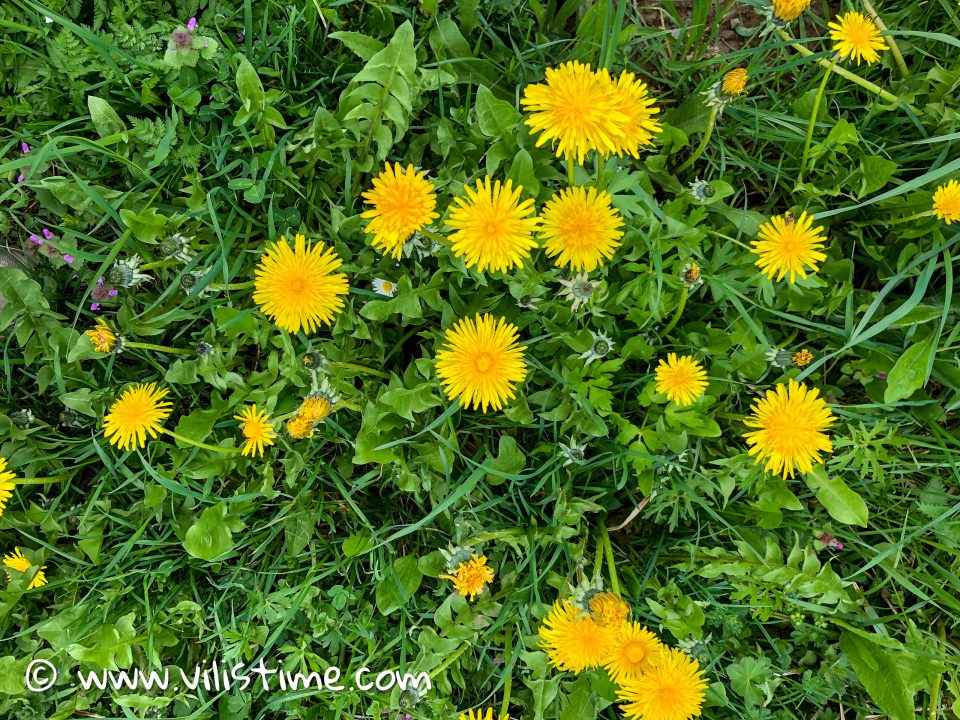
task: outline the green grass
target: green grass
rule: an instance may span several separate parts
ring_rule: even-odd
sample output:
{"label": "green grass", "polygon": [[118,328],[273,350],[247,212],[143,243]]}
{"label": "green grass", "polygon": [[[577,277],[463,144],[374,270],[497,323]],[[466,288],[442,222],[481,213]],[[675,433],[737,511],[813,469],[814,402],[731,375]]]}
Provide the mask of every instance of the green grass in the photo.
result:
{"label": "green grass", "polygon": [[[703,717],[798,720],[867,717],[947,719],[960,716],[960,432],[960,336],[954,271],[960,232],[929,214],[932,191],[960,173],[959,8],[948,0],[877,7],[910,72],[903,80],[890,52],[875,66],[837,64],[897,99],[896,103],[834,72],[815,113],[814,100],[831,56],[825,17],[861,6],[818,3],[787,31],[814,54],[800,54],[775,32],[762,34],[761,4],[582,2],[259,2],[12,0],[0,7],[0,236],[19,269],[0,268],[0,454],[22,482],[0,518],[0,555],[19,547],[46,570],[48,585],[28,592],[20,575],[0,592],[0,718],[446,718],[483,706],[523,719],[622,718],[606,672],[563,673],[548,667],[536,635],[548,608],[584,578],[618,584],[636,619],[699,660],[711,684]],[[439,211],[483,173],[520,182],[539,207],[566,182],[566,167],[524,127],[518,98],[551,67],[572,59],[639,74],[657,98],[665,130],[647,153],[605,163],[602,179],[624,217],[626,234],[614,261],[592,274],[602,291],[576,314],[559,294],[565,277],[539,250],[516,272],[476,274],[445,248],[395,261],[372,250],[364,232],[362,195],[386,160],[424,167],[438,187]],[[194,442],[231,450],[241,442],[233,415],[254,402],[278,417],[294,412],[312,385],[307,352],[331,361],[324,374],[344,402],[309,440],[293,440],[283,428],[262,460],[214,451],[166,436],[126,453],[104,440],[101,419],[124,385],[153,380],[168,388],[174,408],[164,427]],[[431,674],[430,693],[263,691],[77,691],[72,674],[104,668],[186,668],[205,661],[253,664],[262,659],[291,671],[371,668]],[[331,329],[292,335],[271,324],[250,298],[254,267],[266,242],[297,232],[333,245],[351,282],[346,308]],[[527,351],[528,377],[506,411],[480,414],[446,399],[432,363],[447,327],[476,311],[502,315],[518,326]],[[788,377],[819,387],[838,417],[824,471],[784,481],[755,466],[741,435],[753,400]],[[761,221],[804,208],[829,232],[828,257],[817,273],[793,286],[761,277],[749,249]],[[653,391],[653,368],[669,351],[698,356],[711,376],[708,393],[684,413]],[[473,544],[497,572],[490,591],[471,603],[451,592],[440,549]],[[700,157],[679,171],[703,138],[710,117],[702,94],[735,66],[749,69],[747,93],[724,109]],[[137,253],[151,280],[95,303],[96,279]],[[165,57],[170,34],[193,15],[210,57]],[[132,344],[121,354],[97,354],[83,334],[101,315]],[[55,689],[30,694],[23,685],[28,662],[48,657],[61,672]],[[816,357],[806,369],[774,366],[766,353],[805,347]],[[25,251],[44,227],[74,263]],[[594,330],[611,336],[615,348],[602,362],[582,363]],[[177,232],[192,238],[189,260],[165,259],[159,245]],[[739,26],[736,47],[725,46],[722,21],[736,7],[754,22]],[[687,262],[703,270],[673,327]],[[584,461],[565,465],[560,445],[585,444]],[[377,276],[400,283],[393,300],[372,292]],[[592,157],[575,172],[579,185],[598,181]],[[379,67],[364,66],[394,38],[396,53]],[[702,203],[688,189],[699,178],[717,191]],[[797,181],[811,117],[813,130],[807,169]]]}

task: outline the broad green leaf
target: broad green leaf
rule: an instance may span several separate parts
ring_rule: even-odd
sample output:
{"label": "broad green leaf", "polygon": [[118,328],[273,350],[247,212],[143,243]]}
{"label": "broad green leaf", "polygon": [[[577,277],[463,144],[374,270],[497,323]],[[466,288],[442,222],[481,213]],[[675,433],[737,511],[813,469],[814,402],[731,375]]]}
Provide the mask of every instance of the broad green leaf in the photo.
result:
{"label": "broad green leaf", "polygon": [[236,81],[240,97],[245,109],[248,113],[259,110],[263,107],[264,97],[263,85],[256,70],[243,54],[238,53],[234,56],[238,63],[236,75]]}
{"label": "broad green leaf", "polygon": [[[516,474],[526,467],[526,457],[514,438],[509,435],[501,435],[499,441],[498,454],[496,458],[485,462],[485,466],[496,473],[509,474]],[[504,482],[504,478],[500,474],[486,473],[486,479],[490,484],[499,484]]]}
{"label": "broad green leaf", "polygon": [[375,593],[376,605],[381,614],[388,615],[400,608],[410,599],[419,587],[423,576],[417,565],[417,558],[412,555],[407,555],[396,560],[378,584]]}
{"label": "broad green leaf", "polygon": [[137,638],[133,623],[136,615],[132,612],[119,618],[116,624],[102,624],[93,635],[87,637],[80,643],[75,643],[67,648],[68,653],[77,661],[94,663],[104,669],[115,670],[122,668],[129,668],[133,662],[132,646]]}
{"label": "broad green leaf", "polygon": [[934,335],[912,345],[900,356],[888,375],[884,396],[884,403],[893,403],[910,396],[923,385],[926,376],[927,360],[934,341]]}
{"label": "broad green leaf", "polygon": [[863,197],[880,189],[886,185],[898,168],[898,164],[881,156],[869,155],[862,158],[860,164],[862,176],[859,197]]}
{"label": "broad green leaf", "polygon": [[837,475],[832,476],[827,473],[823,465],[819,465],[804,477],[809,488],[817,493],[816,497],[832,517],[839,522],[866,527],[869,514],[866,502]]}
{"label": "broad green leaf", "polygon": [[845,631],[840,636],[840,648],[848,657],[859,679],[877,706],[893,720],[914,720],[915,716],[913,697],[906,687],[901,670],[897,661],[897,651],[885,648],[856,634]]}
{"label": "broad green leaf", "polygon": [[383,49],[384,45],[380,40],[363,34],[358,32],[348,31],[332,32],[327,37],[340,41],[363,60],[368,61],[376,55],[379,51]]}
{"label": "broad green leaf", "polygon": [[193,557],[203,560],[210,561],[231,551],[234,546],[231,529],[226,521],[227,508],[226,503],[221,502],[214,506],[204,510],[197,521],[188,529],[183,542],[184,549]]}
{"label": "broad green leaf", "polygon": [[500,139],[507,137],[520,121],[522,117],[512,104],[496,98],[486,86],[481,85],[477,90],[476,103],[476,109],[478,124],[482,133],[489,138]]}
{"label": "broad green leaf", "polygon": [[353,557],[361,555],[367,552],[374,547],[373,539],[365,532],[351,534],[344,542],[342,546],[343,554],[348,557]]}
{"label": "broad green leaf", "polygon": [[156,209],[151,207],[137,213],[128,209],[120,209],[119,215],[126,226],[130,228],[137,240],[149,244],[155,244],[169,222],[168,218],[159,213]]}
{"label": "broad green leaf", "polygon": [[89,95],[87,99],[89,111],[93,125],[99,136],[103,138],[120,133],[126,143],[127,138],[127,129],[123,121],[107,101],[95,95]]}
{"label": "broad green leaf", "polygon": [[832,148],[838,146],[842,146],[850,144],[855,145],[859,144],[859,136],[854,125],[846,120],[841,118],[831,130],[825,141],[825,145]]}
{"label": "broad green leaf", "polygon": [[434,382],[425,382],[412,389],[397,387],[390,389],[383,393],[379,400],[401,416],[410,421],[414,421],[414,414],[421,413],[429,409],[441,405],[440,401],[433,392]]}

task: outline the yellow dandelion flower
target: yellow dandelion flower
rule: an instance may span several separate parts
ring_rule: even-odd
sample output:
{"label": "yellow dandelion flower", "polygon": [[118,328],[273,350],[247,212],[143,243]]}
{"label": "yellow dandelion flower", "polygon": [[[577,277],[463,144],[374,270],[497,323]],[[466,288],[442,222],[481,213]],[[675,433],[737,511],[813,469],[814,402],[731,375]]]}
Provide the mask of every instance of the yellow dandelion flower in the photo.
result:
{"label": "yellow dandelion flower", "polygon": [[334,272],[343,262],[332,249],[321,243],[307,245],[304,234],[296,234],[294,249],[290,247],[283,236],[269,247],[261,258],[256,269],[255,289],[253,299],[267,316],[281,328],[293,333],[303,330],[312,332],[322,324],[330,325],[336,315],[344,309],[343,296],[349,291],[346,274]]}
{"label": "yellow dandelion flower", "polygon": [[384,171],[373,181],[373,187],[362,195],[366,203],[373,208],[362,213],[361,218],[371,219],[364,232],[373,235],[372,244],[378,251],[399,259],[406,241],[413,233],[422,229],[438,217],[435,211],[437,198],[434,184],[426,178],[426,171],[417,172],[413,165],[409,163],[405,171],[398,162],[391,168],[390,163],[386,163]]}
{"label": "yellow dandelion flower", "polygon": [[665,647],[657,637],[645,627],[635,622],[626,622],[620,626],[614,641],[608,649],[602,664],[608,672],[610,679],[617,684],[636,678],[652,669]]}
{"label": "yellow dandelion flower", "polygon": [[624,138],[624,128],[630,119],[621,109],[624,100],[614,91],[613,83],[607,71],[592,72],[590,66],[572,61],[546,70],[546,84],[527,85],[521,103],[531,114],[524,121],[535,133],[540,133],[537,143],[537,148],[548,142],[556,142],[556,156],[575,160],[582,164],[587,153],[596,150],[604,155],[617,153]]}
{"label": "yellow dandelion flower", "polygon": [[783,22],[789,22],[794,20],[798,17],[809,7],[811,0],[772,0],[772,12],[774,17]]}
{"label": "yellow dandelion flower", "polygon": [[885,50],[886,45],[881,36],[879,29],[872,19],[859,12],[848,12],[837,16],[837,22],[828,23],[831,38],[834,42],[834,50],[844,59],[856,59],[858,66],[863,59],[869,66],[880,59],[879,51]]}
{"label": "yellow dandelion flower", "polygon": [[932,199],[934,215],[949,225],[953,222],[960,222],[960,183],[956,180],[950,180],[949,182],[938,187],[935,192]]}
{"label": "yellow dandelion flower", "polygon": [[774,390],[768,390],[764,398],[757,400],[751,408],[753,414],[744,420],[746,426],[757,429],[743,434],[750,447],[749,454],[756,456],[755,464],[766,463],[764,469],[773,473],[792,478],[797,468],[803,473],[809,473],[815,464],[822,462],[822,454],[832,452],[832,443],[825,432],[836,419],[831,410],[822,399],[817,388],[809,388],[794,380],[790,380],[789,384],[779,383]]}
{"label": "yellow dandelion flower", "polygon": [[743,68],[737,68],[723,75],[722,82],[722,90],[725,95],[739,95],[743,93],[745,89],[747,77],[747,71]]}
{"label": "yellow dandelion flower", "polygon": [[494,711],[491,707],[487,709],[475,711],[471,709],[467,711],[467,714],[461,713],[458,718],[458,720],[494,720]]}
{"label": "yellow dandelion flower", "polygon": [[707,684],[697,661],[678,648],[670,648],[662,651],[653,667],[639,676],[623,680],[618,695],[621,702],[621,711],[632,720],[686,720],[700,716]]}
{"label": "yellow dandelion flower", "polygon": [[467,198],[456,197],[446,224],[456,230],[450,237],[454,254],[465,259],[466,265],[475,267],[479,273],[489,269],[505,271],[512,267],[520,267],[536,244],[533,236],[538,224],[538,219],[531,216],[534,211],[534,201],[530,199],[520,201],[522,186],[514,186],[509,179],[502,186],[499,180],[492,184],[490,176],[476,181],[476,189],[465,185]]}
{"label": "yellow dandelion flower", "polygon": [[264,446],[273,445],[276,436],[269,414],[263,411],[258,411],[255,404],[250,407],[243,409],[240,415],[235,415],[234,419],[239,419],[242,432],[245,439],[241,455],[264,456]]}
{"label": "yellow dandelion flower", "polygon": [[436,371],[447,397],[452,400],[457,398],[464,407],[499,410],[515,395],[515,388],[526,376],[523,352],[527,347],[518,345],[518,328],[502,318],[479,314],[473,319],[462,319],[445,332],[445,347],[437,352]]}
{"label": "yellow dandelion flower", "polygon": [[482,594],[485,590],[487,585],[494,580],[494,570],[486,565],[488,559],[484,556],[479,557],[473,553],[470,559],[459,564],[450,574],[438,576],[443,579],[451,580],[457,592],[472,602],[478,594]]}
{"label": "yellow dandelion flower", "polygon": [[7,469],[8,460],[4,457],[0,456],[0,516],[2,516],[8,500],[13,497],[13,490],[15,486],[15,474]]}
{"label": "yellow dandelion flower", "polygon": [[591,616],[599,625],[618,625],[626,620],[630,612],[629,607],[622,599],[609,592],[597,592],[590,596],[587,605]]}
{"label": "yellow dandelion flower", "polygon": [[762,224],[759,229],[758,236],[760,240],[751,242],[753,252],[759,256],[755,263],[766,276],[772,279],[780,280],[789,273],[789,282],[794,284],[797,274],[802,278],[807,278],[806,270],[814,272],[818,269],[818,263],[826,259],[826,255],[821,251],[827,238],[822,227],[813,225],[813,218],[804,211],[796,219],[791,214],[774,216],[770,221]]}
{"label": "yellow dandelion flower", "polygon": [[288,433],[295,439],[305,439],[313,436],[313,423],[309,418],[297,416],[287,421],[286,426]]}
{"label": "yellow dandelion flower", "polygon": [[[29,560],[24,556],[19,548],[15,547],[13,552],[4,556],[3,563],[6,567],[20,573],[24,573],[30,570],[31,564]],[[27,587],[28,590],[48,584],[44,572],[47,566],[45,565],[39,568]],[[12,576],[8,569],[7,573],[8,581],[12,581]]]}
{"label": "yellow dandelion flower", "polygon": [[669,400],[680,406],[689,406],[699,397],[703,394],[708,384],[706,372],[699,362],[690,356],[682,356],[678,357],[676,353],[669,353],[666,360],[661,359],[655,372],[656,386],[657,392],[665,394]]}
{"label": "yellow dandelion flower", "polygon": [[108,353],[112,352],[116,344],[117,338],[114,332],[108,327],[103,319],[99,318],[95,327],[84,331],[84,335],[88,336],[97,352]]}
{"label": "yellow dandelion flower", "polygon": [[307,397],[297,411],[297,416],[312,423],[324,420],[332,412],[332,405],[329,399],[322,395]]}
{"label": "yellow dandelion flower", "polygon": [[584,615],[570,600],[558,600],[544,620],[539,632],[539,644],[546,653],[551,665],[561,670],[579,673],[584,670],[599,667],[615,640],[617,631],[616,626],[604,626],[597,623],[588,615]]}
{"label": "yellow dandelion flower", "polygon": [[796,352],[791,355],[791,361],[795,367],[801,368],[810,364],[814,358],[814,354],[805,348]]}
{"label": "yellow dandelion flower", "polygon": [[540,234],[548,257],[558,256],[555,261],[557,266],[590,272],[612,258],[622,236],[622,218],[618,210],[612,207],[612,198],[608,193],[592,188],[574,187],[560,190],[545,205],[541,214]]}
{"label": "yellow dandelion flower", "polygon": [[660,109],[655,106],[655,100],[649,93],[647,85],[629,71],[623,71],[613,86],[613,96],[616,102],[616,110],[625,118],[620,125],[620,133],[616,142],[615,154],[621,156],[628,154],[635,158],[639,157],[638,148],[653,144],[653,137],[662,131],[662,126],[653,116],[659,113]]}
{"label": "yellow dandelion flower", "polygon": [[145,446],[147,434],[152,438],[157,437],[162,429],[161,424],[171,413],[172,403],[162,400],[168,393],[168,389],[159,389],[155,383],[135,385],[124,390],[109,408],[109,412],[104,419],[104,434],[111,444],[118,446],[122,451]]}

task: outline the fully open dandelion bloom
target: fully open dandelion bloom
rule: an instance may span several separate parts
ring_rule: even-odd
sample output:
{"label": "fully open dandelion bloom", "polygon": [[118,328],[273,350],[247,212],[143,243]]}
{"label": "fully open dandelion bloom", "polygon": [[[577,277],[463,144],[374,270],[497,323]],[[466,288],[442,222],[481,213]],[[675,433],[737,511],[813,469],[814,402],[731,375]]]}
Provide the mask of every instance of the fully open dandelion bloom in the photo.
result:
{"label": "fully open dandelion bloom", "polygon": [[106,324],[104,320],[99,318],[96,327],[86,330],[84,333],[91,341],[94,347],[98,352],[105,353],[111,353],[116,344],[117,338],[115,334]]}
{"label": "fully open dandelion bloom", "polygon": [[661,359],[655,372],[656,386],[656,391],[666,395],[668,399],[680,406],[689,406],[699,397],[703,394],[708,384],[706,379],[707,375],[700,363],[690,356],[684,356],[678,357],[676,353],[669,353],[666,360]]}
{"label": "fully open dandelion bloom", "polygon": [[616,153],[624,136],[623,126],[630,120],[620,109],[620,98],[614,92],[613,83],[607,71],[593,72],[589,66],[575,60],[546,70],[546,83],[530,85],[525,88],[521,104],[531,113],[524,121],[534,132],[540,133],[537,143],[538,147],[548,142],[556,142],[556,156],[575,160],[582,164],[589,151],[597,150],[603,155]]}
{"label": "fully open dandelion bloom", "polygon": [[879,29],[872,19],[859,12],[852,11],[837,16],[837,21],[828,23],[831,38],[834,42],[834,50],[844,59],[856,59],[858,66],[863,59],[869,66],[880,59],[879,51],[885,50],[886,45],[881,36]]}
{"label": "fully open dandelion bloom", "polygon": [[956,180],[950,180],[949,182],[938,187],[935,192],[932,199],[934,215],[948,224],[955,222],[960,222],[960,183]]}
{"label": "fully open dandelion bloom", "polygon": [[618,625],[624,622],[629,614],[629,606],[620,598],[609,592],[596,592],[590,596],[587,602],[588,610],[594,621],[601,625]]}
{"label": "fully open dandelion bloom", "polygon": [[494,571],[486,565],[487,557],[472,554],[470,559],[459,564],[450,574],[438,576],[443,579],[451,580],[457,592],[471,601],[475,599],[476,595],[481,594],[485,591],[487,584],[494,580]]}
{"label": "fully open dandelion bloom", "polygon": [[307,246],[304,234],[296,234],[295,246],[292,250],[283,236],[266,250],[257,267],[253,300],[261,306],[261,310],[282,329],[295,333],[302,329],[312,333],[321,323],[329,325],[344,306],[343,296],[349,291],[346,274],[333,272],[343,263],[332,248],[326,248],[323,242]]}
{"label": "fully open dandelion bloom", "polygon": [[265,411],[258,411],[255,404],[242,410],[240,415],[235,415],[234,418],[240,421],[241,430],[244,437],[244,445],[241,455],[263,456],[265,446],[274,445],[274,438],[276,437],[270,417]]}
{"label": "fully open dandelion bloom", "polygon": [[172,404],[162,400],[168,393],[168,389],[158,389],[156,383],[134,385],[124,390],[109,408],[109,412],[104,419],[104,433],[110,443],[126,450],[145,446],[147,434],[152,438],[157,437],[161,430],[161,423],[170,415]]}
{"label": "fully open dandelion bloom", "polygon": [[774,17],[783,22],[789,22],[794,20],[808,8],[811,0],[772,0],[772,12]]}
{"label": "fully open dandelion bloom", "polygon": [[787,477],[793,477],[796,469],[807,474],[813,469],[813,465],[822,462],[822,454],[832,452],[832,444],[825,431],[837,420],[815,387],[809,388],[794,380],[790,380],[789,384],[779,383],[774,390],[768,390],[763,398],[755,402],[751,409],[753,414],[744,420],[746,426],[757,429],[743,435],[750,446],[749,455],[756,455],[755,464],[765,463],[765,470]]}
{"label": "fully open dandelion bloom", "polygon": [[555,257],[557,266],[590,272],[611,258],[620,245],[619,240],[623,235],[621,214],[611,205],[612,199],[608,193],[591,188],[575,187],[560,190],[542,208],[540,232],[547,256]]}
{"label": "fully open dandelion bloom", "polygon": [[[24,573],[30,570],[31,562],[25,558],[18,546],[13,552],[4,556],[3,563],[6,567],[20,573]],[[42,566],[36,573],[28,585],[27,589],[33,589],[47,584],[47,580],[44,572],[47,566]],[[7,571],[8,580],[12,580],[11,572]]]}
{"label": "fully open dandelion bloom", "polygon": [[468,266],[474,266],[479,273],[489,269],[505,271],[514,266],[519,267],[536,245],[533,234],[538,224],[537,218],[531,216],[534,210],[534,201],[530,199],[519,201],[523,188],[519,185],[515,187],[509,179],[502,187],[499,180],[492,184],[490,176],[476,182],[476,188],[465,186],[467,198],[457,197],[446,224],[457,231],[450,236],[453,252],[459,257],[463,257]]}
{"label": "fully open dandelion bloom", "polygon": [[494,711],[491,707],[487,709],[475,711],[471,709],[465,714],[461,713],[458,718],[458,720],[494,720]]}
{"label": "fully open dandelion bloom", "polygon": [[0,457],[0,516],[2,516],[8,500],[13,496],[13,490],[15,486],[15,474],[7,470],[7,459],[4,457]]}
{"label": "fully open dandelion bloom", "polygon": [[722,82],[722,92],[728,95],[739,95],[743,93],[745,89],[747,77],[747,71],[743,68],[737,68],[723,75]]}
{"label": "fully open dandelion bloom", "polygon": [[617,634],[603,661],[603,665],[607,670],[611,680],[618,684],[629,679],[634,679],[652,669],[665,647],[657,637],[645,627],[635,622],[627,622],[619,626]]}
{"label": "fully open dandelion bloom", "polygon": [[518,328],[502,318],[497,319],[490,315],[477,314],[474,319],[462,319],[445,332],[446,347],[437,352],[436,371],[447,398],[459,400],[462,405],[487,412],[488,408],[499,410],[515,395],[515,386],[526,377],[523,351],[527,348],[518,344]]}
{"label": "fully open dandelion bloom", "polygon": [[425,171],[417,172],[412,164],[408,165],[405,171],[398,162],[391,168],[390,163],[386,163],[385,169],[378,177],[373,179],[373,187],[361,196],[373,208],[362,213],[360,217],[371,219],[364,232],[373,235],[372,244],[379,251],[399,259],[406,241],[413,233],[425,227],[439,216],[434,212],[437,201],[434,184],[425,178]]}
{"label": "fully open dandelion bloom", "polygon": [[814,272],[818,269],[818,263],[826,259],[826,255],[821,251],[827,239],[821,226],[813,227],[813,218],[804,211],[795,219],[790,215],[778,215],[760,226],[758,234],[760,240],[751,242],[753,250],[759,257],[755,263],[765,275],[772,279],[780,280],[789,273],[789,283],[794,283],[797,275],[805,279],[807,270]]}
{"label": "fully open dandelion bloom", "polygon": [[548,656],[551,665],[561,670],[579,673],[584,670],[599,667],[615,641],[617,631],[615,626],[603,626],[598,624],[588,615],[583,614],[573,603],[567,600],[559,600],[544,620],[539,632],[539,643]]}
{"label": "fully open dandelion bloom", "polygon": [[[619,125],[619,133],[615,142],[615,155],[622,156],[627,154],[635,158],[639,157],[638,148],[653,144],[653,137],[662,131],[662,125],[652,117],[661,111],[655,105],[655,100],[649,93],[647,85],[629,71],[623,71],[613,86],[613,96],[616,102],[616,111],[625,118]],[[601,155],[605,154],[601,149]]]}
{"label": "fully open dandelion bloom", "polygon": [[671,648],[661,652],[654,666],[640,676],[622,681],[618,696],[622,704],[621,711],[632,720],[687,720],[700,715],[707,685],[698,662],[679,649]]}

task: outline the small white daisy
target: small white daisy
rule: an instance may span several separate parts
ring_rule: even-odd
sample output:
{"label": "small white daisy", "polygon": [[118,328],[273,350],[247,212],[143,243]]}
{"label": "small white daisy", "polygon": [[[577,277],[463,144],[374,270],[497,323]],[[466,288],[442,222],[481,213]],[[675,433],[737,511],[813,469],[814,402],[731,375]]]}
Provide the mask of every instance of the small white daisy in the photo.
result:
{"label": "small white daisy", "polygon": [[397,288],[396,284],[394,282],[380,278],[375,278],[373,281],[373,287],[375,292],[383,296],[392,297],[396,294]]}
{"label": "small white daisy", "polygon": [[588,365],[595,360],[603,359],[613,348],[614,344],[611,339],[602,332],[598,333],[591,331],[592,340],[591,347],[586,351],[580,355],[580,359],[585,360],[585,365]]}

